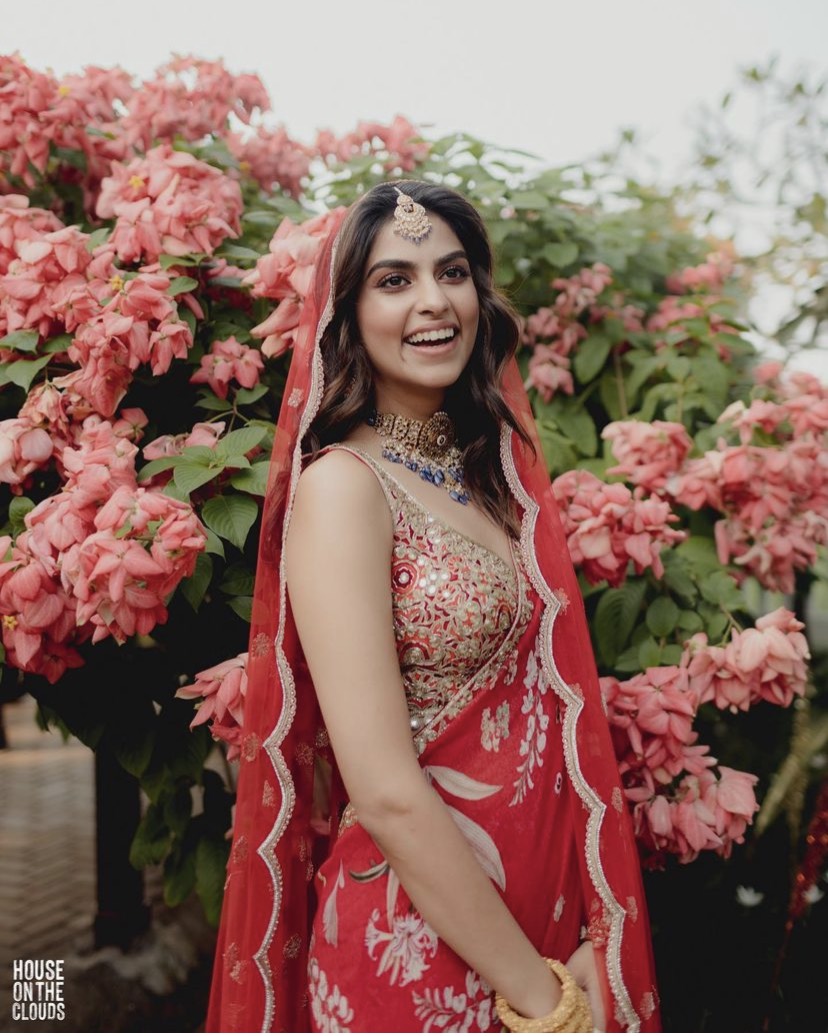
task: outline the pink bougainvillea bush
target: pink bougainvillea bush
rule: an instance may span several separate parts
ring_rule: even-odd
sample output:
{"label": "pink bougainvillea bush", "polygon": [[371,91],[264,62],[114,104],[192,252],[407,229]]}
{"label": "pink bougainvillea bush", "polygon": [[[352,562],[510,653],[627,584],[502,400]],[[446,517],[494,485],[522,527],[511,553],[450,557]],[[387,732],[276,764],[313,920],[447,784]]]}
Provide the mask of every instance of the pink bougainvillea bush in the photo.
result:
{"label": "pink bougainvillea bush", "polygon": [[[710,851],[726,857],[746,837],[767,772],[730,735],[747,709],[785,711],[807,691],[809,650],[801,617],[782,605],[756,609],[750,587],[788,593],[813,566],[828,535],[827,393],[815,379],[759,366],[726,292],[735,257],[681,230],[667,198],[642,190],[634,205],[596,196],[588,207],[576,171],[508,176],[482,143],[457,134],[430,143],[401,115],[387,125],[364,121],[340,138],[323,129],[312,144],[298,143],[275,121],[259,77],[229,72],[221,63],[177,57],[143,83],[119,69],[92,68],[64,77],[38,72],[13,55],[0,60],[0,507],[0,623],[6,664],[47,710],[91,744],[105,743],[141,782],[151,801],[132,848],[136,865],[165,861],[165,894],[176,903],[197,886],[212,916],[217,913],[230,804],[227,785],[205,762],[216,738],[234,759],[244,714],[246,642],[260,510],[279,399],[315,261],[335,211],[384,177],[423,176],[457,185],[482,211],[497,249],[500,281],[524,316],[519,356],[586,603],[630,808],[645,860],[655,867]],[[111,679],[116,661],[141,708],[114,709]],[[193,817],[189,786],[204,784],[204,811]]]}

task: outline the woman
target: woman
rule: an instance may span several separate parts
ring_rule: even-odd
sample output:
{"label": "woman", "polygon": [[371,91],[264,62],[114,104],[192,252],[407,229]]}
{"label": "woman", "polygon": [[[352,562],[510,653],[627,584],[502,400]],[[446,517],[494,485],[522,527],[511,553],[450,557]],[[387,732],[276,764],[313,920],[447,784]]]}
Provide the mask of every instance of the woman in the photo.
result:
{"label": "woman", "polygon": [[[580,598],[516,364],[517,321],[493,288],[491,252],[480,217],[460,195],[436,185],[407,181],[377,186],[352,207],[339,234],[334,257],[323,256],[286,386],[267,501],[251,636],[248,700],[234,835],[208,1028],[236,1031],[500,1031],[492,989],[510,1029],[565,1032],[585,1021],[574,982],[588,991],[595,1025],[619,1031],[658,1028],[646,916],[635,849],[601,702]],[[318,838],[321,791],[326,792],[331,842]]]}

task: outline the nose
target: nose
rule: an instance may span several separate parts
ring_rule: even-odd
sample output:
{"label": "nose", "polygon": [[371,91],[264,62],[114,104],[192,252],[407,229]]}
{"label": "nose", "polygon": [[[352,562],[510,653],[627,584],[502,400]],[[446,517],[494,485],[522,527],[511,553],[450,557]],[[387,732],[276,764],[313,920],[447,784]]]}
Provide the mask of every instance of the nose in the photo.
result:
{"label": "nose", "polygon": [[448,307],[448,300],[443,288],[436,278],[432,276],[428,276],[421,279],[418,285],[417,310],[422,313],[442,314]]}

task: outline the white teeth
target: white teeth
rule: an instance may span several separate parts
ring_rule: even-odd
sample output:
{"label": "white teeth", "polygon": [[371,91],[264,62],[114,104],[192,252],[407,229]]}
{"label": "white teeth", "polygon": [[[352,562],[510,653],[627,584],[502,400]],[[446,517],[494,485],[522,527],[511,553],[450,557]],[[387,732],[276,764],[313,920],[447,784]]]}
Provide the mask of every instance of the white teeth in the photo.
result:
{"label": "white teeth", "polygon": [[410,344],[419,344],[425,342],[431,342],[446,341],[455,336],[455,330],[451,328],[445,328],[439,330],[423,332],[409,337],[405,340]]}

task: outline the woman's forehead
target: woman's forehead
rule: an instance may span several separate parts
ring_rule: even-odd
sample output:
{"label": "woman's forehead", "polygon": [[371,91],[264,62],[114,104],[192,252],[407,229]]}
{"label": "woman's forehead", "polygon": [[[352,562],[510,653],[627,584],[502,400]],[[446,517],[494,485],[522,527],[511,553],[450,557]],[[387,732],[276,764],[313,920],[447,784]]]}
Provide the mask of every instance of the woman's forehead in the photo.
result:
{"label": "woman's forehead", "polygon": [[377,232],[368,255],[366,266],[366,272],[377,262],[398,260],[404,264],[425,265],[431,266],[440,256],[460,250],[464,251],[461,242],[449,224],[439,216],[429,212],[429,218],[432,223],[432,230],[425,239],[417,243],[402,237],[396,233],[393,219],[387,220]]}

